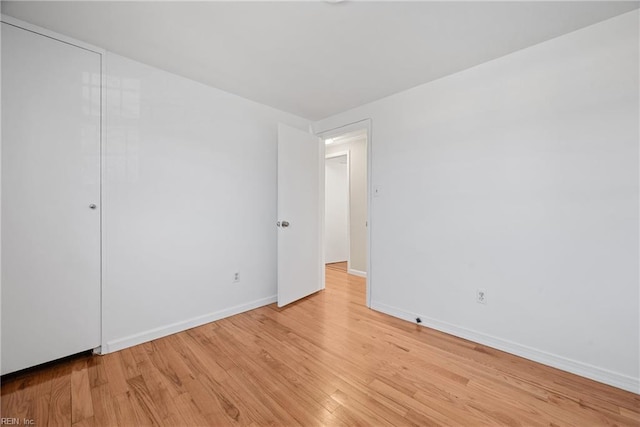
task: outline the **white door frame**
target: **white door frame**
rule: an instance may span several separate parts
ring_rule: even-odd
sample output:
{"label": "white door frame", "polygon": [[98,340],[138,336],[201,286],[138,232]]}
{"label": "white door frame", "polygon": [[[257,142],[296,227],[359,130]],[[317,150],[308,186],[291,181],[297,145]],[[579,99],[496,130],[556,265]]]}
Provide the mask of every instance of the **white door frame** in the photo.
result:
{"label": "white door frame", "polygon": [[[366,130],[367,138],[366,150],[367,162],[367,251],[367,266],[366,289],[366,306],[371,308],[371,291],[373,280],[373,272],[371,260],[372,252],[372,241],[371,237],[372,223],[371,207],[372,201],[372,139],[372,120],[367,118],[332,128],[314,131],[316,135],[324,140],[332,137],[359,130]],[[322,212],[323,234],[324,232],[324,208]],[[322,252],[322,261],[324,264],[324,246]]]}
{"label": "white door frame", "polygon": [[[346,150],[330,154],[325,154],[325,181],[326,179],[326,160],[342,156],[346,156],[347,160],[347,183],[348,187],[347,208],[347,269],[349,272],[351,265],[351,259],[350,255],[351,245],[351,204],[351,181],[350,154],[350,150]],[[326,250],[326,224],[325,222],[323,241],[323,250]],[[322,212],[326,212],[326,181],[325,184],[325,210]]]}

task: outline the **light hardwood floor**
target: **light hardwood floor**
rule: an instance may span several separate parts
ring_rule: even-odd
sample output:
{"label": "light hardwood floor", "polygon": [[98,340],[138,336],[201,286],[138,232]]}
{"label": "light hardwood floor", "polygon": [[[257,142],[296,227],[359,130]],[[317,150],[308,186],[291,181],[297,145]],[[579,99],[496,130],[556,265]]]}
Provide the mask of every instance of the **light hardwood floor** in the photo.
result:
{"label": "light hardwood floor", "polygon": [[571,426],[640,425],[640,396],[585,379],[369,310],[364,305],[364,280],[327,267],[327,289],[281,310],[272,305],[105,356],[81,357],[4,380],[2,386],[2,417],[32,418],[37,426],[110,426],[165,425],[169,426],[224,425],[254,426],[263,425],[416,425],[421,426],[536,425]]}
{"label": "light hardwood floor", "polygon": [[340,271],[347,272],[348,268],[348,263],[346,262],[338,262],[334,263],[330,263],[326,264],[326,269],[331,269]]}

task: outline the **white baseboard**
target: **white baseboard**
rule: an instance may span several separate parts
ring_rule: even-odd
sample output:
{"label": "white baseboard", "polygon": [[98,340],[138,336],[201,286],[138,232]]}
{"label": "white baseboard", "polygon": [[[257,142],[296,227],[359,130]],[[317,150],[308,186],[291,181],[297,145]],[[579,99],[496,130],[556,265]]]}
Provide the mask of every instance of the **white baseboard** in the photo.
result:
{"label": "white baseboard", "polygon": [[640,378],[635,378],[547,352],[472,330],[447,323],[419,314],[407,312],[401,309],[372,301],[371,308],[377,311],[414,323],[416,317],[420,317],[422,321],[421,325],[506,352],[549,366],[603,383],[638,394],[640,394]]}
{"label": "white baseboard", "polygon": [[348,269],[348,274],[354,275],[367,278],[367,273],[365,272],[353,269]]}
{"label": "white baseboard", "polygon": [[256,300],[250,302],[196,317],[146,331],[126,337],[110,341],[103,345],[101,350],[101,354],[105,354],[113,352],[176,333],[237,314],[267,305],[277,301],[277,295]]}

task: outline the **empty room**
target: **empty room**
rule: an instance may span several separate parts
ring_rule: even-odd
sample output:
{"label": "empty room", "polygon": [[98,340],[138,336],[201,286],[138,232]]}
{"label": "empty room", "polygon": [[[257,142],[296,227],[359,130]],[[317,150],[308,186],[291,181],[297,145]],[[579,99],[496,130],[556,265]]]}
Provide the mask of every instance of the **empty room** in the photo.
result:
{"label": "empty room", "polygon": [[0,425],[51,426],[574,426],[640,426],[640,1],[31,1],[1,1],[0,102]]}

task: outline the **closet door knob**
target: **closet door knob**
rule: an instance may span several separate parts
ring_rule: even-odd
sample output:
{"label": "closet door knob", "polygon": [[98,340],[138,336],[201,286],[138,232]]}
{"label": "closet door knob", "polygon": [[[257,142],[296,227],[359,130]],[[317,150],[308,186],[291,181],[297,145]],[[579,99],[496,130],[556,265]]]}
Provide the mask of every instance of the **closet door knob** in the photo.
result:
{"label": "closet door knob", "polygon": [[91,209],[96,209],[97,205],[96,207],[96,204],[90,204],[89,207]]}

